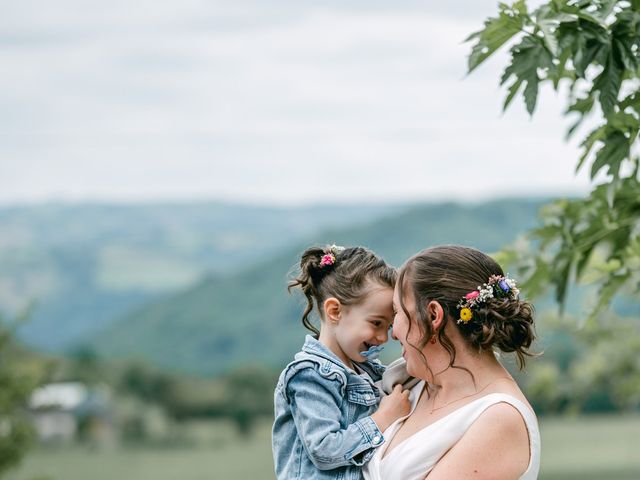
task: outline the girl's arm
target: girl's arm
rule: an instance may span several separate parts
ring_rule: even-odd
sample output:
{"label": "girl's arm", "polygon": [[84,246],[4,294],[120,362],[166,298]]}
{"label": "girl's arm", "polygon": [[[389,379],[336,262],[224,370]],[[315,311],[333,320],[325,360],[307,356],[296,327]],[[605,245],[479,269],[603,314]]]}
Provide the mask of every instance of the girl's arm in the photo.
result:
{"label": "girl's arm", "polygon": [[[322,471],[350,465],[363,466],[374,453],[374,448],[383,444],[383,436],[373,419],[369,415],[342,429],[340,421],[342,416],[340,405],[344,400],[339,396],[341,390],[338,385],[317,381],[317,373],[310,367],[296,373],[287,384],[287,395],[291,404],[292,415],[300,438],[307,454],[315,466]],[[338,379],[330,382],[339,382]]]}
{"label": "girl's arm", "polygon": [[526,425],[520,413],[512,406],[506,403],[499,403],[488,408],[471,426],[462,437],[437,463],[431,472],[426,476],[426,480],[446,480],[454,478],[458,480],[472,479],[477,480],[517,480],[525,471],[529,463],[530,454],[529,449],[529,440]]}

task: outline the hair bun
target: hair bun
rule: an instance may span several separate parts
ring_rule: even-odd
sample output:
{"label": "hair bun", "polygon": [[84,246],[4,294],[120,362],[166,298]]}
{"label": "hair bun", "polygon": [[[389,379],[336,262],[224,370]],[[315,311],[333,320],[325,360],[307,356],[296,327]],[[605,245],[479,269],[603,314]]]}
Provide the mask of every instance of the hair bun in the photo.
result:
{"label": "hair bun", "polygon": [[465,328],[472,344],[484,350],[490,349],[495,347],[506,353],[515,352],[518,358],[519,365],[523,366],[525,357],[532,355],[528,350],[535,338],[534,319],[534,307],[530,302],[507,298],[499,299],[494,298],[487,301],[475,311],[474,316],[480,321],[468,323]]}

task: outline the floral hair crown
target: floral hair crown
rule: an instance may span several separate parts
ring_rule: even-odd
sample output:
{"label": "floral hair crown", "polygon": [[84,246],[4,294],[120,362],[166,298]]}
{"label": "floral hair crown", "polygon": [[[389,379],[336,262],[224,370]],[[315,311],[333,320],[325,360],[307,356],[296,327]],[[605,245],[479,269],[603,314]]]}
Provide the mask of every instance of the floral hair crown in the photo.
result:
{"label": "floral hair crown", "polygon": [[325,248],[324,251],[325,252],[321,259],[320,263],[320,267],[322,268],[327,266],[331,266],[335,264],[337,255],[346,249],[344,248],[346,247],[338,246],[334,244]]}
{"label": "floral hair crown", "polygon": [[465,324],[473,319],[473,309],[478,306],[484,303],[489,299],[494,298],[506,298],[517,299],[519,294],[519,290],[516,285],[516,281],[506,276],[492,275],[487,282],[480,286],[475,290],[466,294],[464,298],[458,303],[457,308],[460,309],[460,317],[456,322]]}

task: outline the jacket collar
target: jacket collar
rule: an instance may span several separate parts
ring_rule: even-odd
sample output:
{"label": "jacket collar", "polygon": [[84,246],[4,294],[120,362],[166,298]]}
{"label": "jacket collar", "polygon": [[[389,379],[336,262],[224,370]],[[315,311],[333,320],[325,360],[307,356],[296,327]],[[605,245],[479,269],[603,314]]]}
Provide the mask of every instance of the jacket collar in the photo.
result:
{"label": "jacket collar", "polygon": [[[306,353],[318,356],[333,363],[338,367],[352,371],[352,369],[345,365],[343,361],[321,342],[310,335],[306,335],[304,345],[303,343],[302,351]],[[386,368],[381,364],[368,361],[363,362],[354,362],[376,380],[376,377],[380,377]]]}
{"label": "jacket collar", "polygon": [[306,353],[315,355],[330,361],[343,368],[348,368],[340,358],[336,355],[327,347],[314,337],[310,335],[306,335],[304,343],[302,347],[302,351]]}

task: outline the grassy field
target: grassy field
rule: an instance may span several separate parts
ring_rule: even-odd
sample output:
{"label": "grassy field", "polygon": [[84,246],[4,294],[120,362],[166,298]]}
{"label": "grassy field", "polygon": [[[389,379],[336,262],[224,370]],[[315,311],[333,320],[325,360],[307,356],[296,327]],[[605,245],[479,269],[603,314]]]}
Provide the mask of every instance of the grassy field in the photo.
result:
{"label": "grassy field", "polygon": [[640,451],[637,446],[640,429],[640,416],[617,416],[609,417],[548,418],[541,421],[542,457],[541,480],[597,480],[640,480]]}
{"label": "grassy field", "polygon": [[[228,424],[199,425],[201,433],[198,442],[188,447],[150,447],[122,448],[96,451],[80,446],[36,449],[28,456],[20,469],[7,476],[8,480],[201,480],[222,479],[226,480],[273,479],[269,432],[269,424],[263,424],[251,439],[242,439],[235,434]],[[541,480],[640,480],[640,454],[636,446],[640,423],[640,416],[624,417],[609,417],[547,418],[541,424],[543,448]]]}

